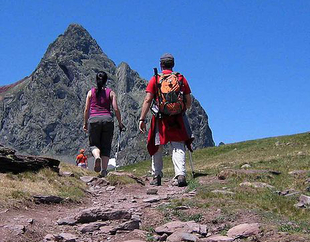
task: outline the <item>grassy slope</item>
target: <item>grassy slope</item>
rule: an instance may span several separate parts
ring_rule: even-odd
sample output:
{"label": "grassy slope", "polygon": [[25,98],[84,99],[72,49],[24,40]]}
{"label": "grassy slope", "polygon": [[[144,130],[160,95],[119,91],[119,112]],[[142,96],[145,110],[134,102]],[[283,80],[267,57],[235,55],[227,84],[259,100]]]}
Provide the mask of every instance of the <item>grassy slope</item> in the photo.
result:
{"label": "grassy slope", "polygon": [[[202,208],[220,208],[226,215],[226,219],[237,217],[241,209],[250,211],[254,214],[258,214],[264,222],[274,224],[280,231],[291,232],[297,232],[310,233],[310,227],[309,217],[310,213],[310,209],[298,209],[293,206],[297,202],[299,195],[290,197],[279,196],[275,191],[283,191],[289,189],[302,192],[300,193],[310,196],[307,187],[310,187],[310,172],[300,176],[295,177],[287,173],[294,170],[310,170],[310,133],[301,134],[256,140],[197,150],[193,154],[195,172],[207,174],[206,178],[211,177],[216,177],[220,171],[230,169],[239,169],[244,164],[251,164],[251,169],[268,170],[274,170],[282,173],[278,175],[265,174],[261,175],[254,174],[231,175],[224,182],[224,184],[217,179],[201,184],[198,183],[198,179],[192,179],[188,174],[189,184],[189,189],[196,188],[198,192],[198,197],[194,200],[181,199],[170,204],[170,208],[181,204]],[[125,168],[128,171],[133,171],[137,175],[145,175],[150,168],[150,161],[132,165]],[[257,189],[239,186],[239,184],[246,181],[251,182],[265,182],[275,187],[275,189]],[[172,163],[167,156],[164,165],[164,172],[165,176],[173,177],[173,170]],[[221,189],[224,188],[235,193],[235,195],[221,195],[210,192],[215,189]]]}
{"label": "grassy slope", "polygon": [[[200,209],[215,209],[220,208],[223,213],[217,220],[234,219],[242,209],[258,214],[264,222],[274,224],[281,231],[309,233],[310,224],[308,219],[310,214],[309,209],[298,209],[294,207],[298,197],[288,197],[280,196],[270,189],[259,189],[239,187],[240,183],[246,181],[266,182],[280,191],[290,189],[299,191],[303,194],[310,196],[306,189],[310,184],[305,181],[310,179],[309,173],[303,176],[295,177],[287,173],[293,170],[310,170],[310,133],[256,140],[197,150],[193,154],[195,172],[206,174],[207,182],[198,183],[198,178],[193,179],[188,175],[189,189],[197,188],[198,194],[195,200],[183,199],[172,201],[170,205],[162,209],[164,213],[168,209],[181,219],[193,219],[198,221],[203,219],[202,214],[195,214],[189,215],[180,213],[175,210],[176,206],[185,205]],[[0,174],[0,206],[9,206],[18,204],[26,199],[31,199],[31,195],[57,195],[65,198],[67,197],[77,201],[83,199],[85,184],[78,179],[80,175],[95,175],[95,173],[61,162],[61,170],[74,172],[75,177],[61,177],[47,169],[41,171],[35,174],[29,172],[17,175],[9,174]],[[221,171],[227,169],[239,169],[245,163],[250,164],[252,169],[264,169],[280,171],[280,175],[232,175],[220,183],[216,176]],[[149,175],[150,161],[146,161],[124,167],[121,169],[133,173],[138,176]],[[165,157],[164,172],[165,177],[173,177],[173,167],[169,157]],[[229,190],[235,193],[235,195],[220,195],[209,192],[215,189],[221,189],[225,186]]]}
{"label": "grassy slope", "polygon": [[[218,147],[213,147],[197,150],[193,154],[193,159],[195,172],[199,172],[211,174],[217,173],[224,168],[240,168],[240,166],[247,163],[251,165],[253,169],[272,169],[284,172],[292,170],[308,169],[310,164],[310,134],[308,133],[294,135],[263,139],[230,144]],[[122,168],[126,171],[130,171],[137,175],[145,175],[150,169],[150,161],[146,161],[127,166]],[[169,157],[165,157],[164,170],[165,176],[173,177],[173,167]],[[188,171],[190,171],[190,167],[187,167]]]}

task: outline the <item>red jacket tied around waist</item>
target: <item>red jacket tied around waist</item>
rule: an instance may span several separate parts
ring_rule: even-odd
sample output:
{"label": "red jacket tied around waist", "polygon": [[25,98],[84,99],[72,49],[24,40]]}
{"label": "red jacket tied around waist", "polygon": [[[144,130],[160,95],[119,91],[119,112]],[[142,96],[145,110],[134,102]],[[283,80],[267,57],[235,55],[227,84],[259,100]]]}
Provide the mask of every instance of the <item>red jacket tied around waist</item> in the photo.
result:
{"label": "red jacket tied around waist", "polygon": [[[157,118],[153,115],[151,122],[151,126],[149,131],[147,147],[149,152],[151,156],[156,153],[160,145],[166,144],[171,141],[184,142],[190,150],[191,148],[191,144],[194,139],[191,132],[187,118],[184,112],[176,115],[168,116],[164,116],[161,118]],[[157,91],[157,85],[155,77],[152,77],[146,89],[146,92],[152,93],[156,99]],[[184,95],[192,93],[187,81],[183,75],[179,74],[179,79],[183,84],[181,88],[184,94]],[[169,70],[163,70],[163,74],[169,74],[173,72]]]}

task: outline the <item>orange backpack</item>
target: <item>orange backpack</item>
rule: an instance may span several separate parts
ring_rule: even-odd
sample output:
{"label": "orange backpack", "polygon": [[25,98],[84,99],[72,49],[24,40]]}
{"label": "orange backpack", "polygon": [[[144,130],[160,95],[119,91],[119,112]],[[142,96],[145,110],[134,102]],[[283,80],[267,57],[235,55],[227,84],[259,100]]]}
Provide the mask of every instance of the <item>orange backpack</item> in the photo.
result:
{"label": "orange backpack", "polygon": [[[181,91],[181,87],[183,86],[182,78],[181,80],[179,80],[179,76],[180,74],[176,72],[173,72],[169,74],[160,74],[157,83],[157,103],[159,110],[159,112],[165,115],[170,115],[168,116],[179,114],[184,110],[184,102],[183,91]],[[156,75],[155,78],[157,78]]]}

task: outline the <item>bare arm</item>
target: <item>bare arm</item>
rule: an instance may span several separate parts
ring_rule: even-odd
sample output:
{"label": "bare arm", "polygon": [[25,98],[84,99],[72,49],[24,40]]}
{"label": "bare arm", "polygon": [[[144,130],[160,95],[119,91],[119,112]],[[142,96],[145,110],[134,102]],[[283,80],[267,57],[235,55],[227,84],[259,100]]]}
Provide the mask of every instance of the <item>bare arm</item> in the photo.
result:
{"label": "bare arm", "polygon": [[185,97],[185,101],[186,109],[190,109],[192,102],[191,95],[190,94],[186,94]]}
{"label": "bare arm", "polygon": [[148,92],[145,97],[142,107],[142,109],[139,121],[139,128],[142,133],[146,132],[146,126],[145,121],[144,123],[147,114],[150,108],[154,95],[154,94]]}
{"label": "bare arm", "polygon": [[87,126],[88,122],[89,115],[90,103],[91,95],[91,91],[89,91],[87,95],[86,100],[84,112],[84,123],[83,128],[86,133],[88,130],[88,124]]}
{"label": "bare arm", "polygon": [[112,91],[110,93],[110,98],[112,102],[112,106],[115,113],[116,117],[117,118],[120,129],[123,129],[124,127],[124,125],[122,123],[120,110],[119,110],[117,102],[117,98],[116,94]]}

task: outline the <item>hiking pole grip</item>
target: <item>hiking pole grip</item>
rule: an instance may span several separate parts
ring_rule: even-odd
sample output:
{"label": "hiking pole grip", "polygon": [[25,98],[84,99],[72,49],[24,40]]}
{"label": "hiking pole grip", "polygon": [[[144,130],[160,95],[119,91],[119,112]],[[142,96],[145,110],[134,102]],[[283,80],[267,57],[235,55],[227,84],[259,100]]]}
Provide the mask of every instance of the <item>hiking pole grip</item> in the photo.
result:
{"label": "hiking pole grip", "polygon": [[154,74],[156,78],[158,74],[158,71],[156,67],[154,69],[153,67],[154,70]]}
{"label": "hiking pole grip", "polygon": [[158,76],[158,71],[156,67],[152,69],[154,70],[154,75],[156,84],[157,84]]}

